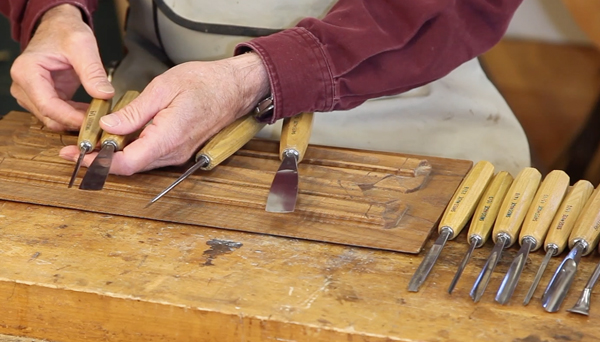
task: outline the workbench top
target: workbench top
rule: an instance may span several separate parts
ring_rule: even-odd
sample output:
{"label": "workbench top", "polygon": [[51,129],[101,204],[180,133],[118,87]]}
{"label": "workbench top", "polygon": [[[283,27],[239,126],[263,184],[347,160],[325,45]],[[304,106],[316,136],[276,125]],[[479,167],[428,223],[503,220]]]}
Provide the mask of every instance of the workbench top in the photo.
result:
{"label": "workbench top", "polygon": [[[590,317],[569,313],[564,310],[573,305],[599,259],[596,253],[583,259],[570,293],[558,313],[546,313],[539,303],[542,291],[564,255],[552,260],[531,303],[525,308],[521,303],[544,256],[539,251],[531,254],[510,305],[500,306],[492,300],[503,276],[517,250],[517,246],[506,250],[481,301],[475,305],[469,297],[470,288],[491,250],[491,241],[476,251],[452,295],[445,292],[467,248],[465,230],[456,240],[448,242],[427,280],[416,294],[407,291],[409,281],[424,255],[403,253],[212,228],[8,201],[0,201],[0,334],[62,342],[81,341],[430,341],[600,341],[600,298],[594,293]],[[436,237],[435,232],[425,245],[427,250]]]}

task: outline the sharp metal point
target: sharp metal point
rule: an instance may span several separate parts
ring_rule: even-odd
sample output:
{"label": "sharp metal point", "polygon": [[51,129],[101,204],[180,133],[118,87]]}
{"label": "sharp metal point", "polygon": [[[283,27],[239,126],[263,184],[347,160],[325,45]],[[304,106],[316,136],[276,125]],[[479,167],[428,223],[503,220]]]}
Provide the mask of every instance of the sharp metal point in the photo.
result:
{"label": "sharp metal point", "polygon": [[481,242],[482,238],[478,236],[472,236],[470,239],[470,246],[467,252],[460,263],[458,268],[453,279],[452,280],[448,289],[448,293],[451,294],[462,274],[464,270],[474,251]]}
{"label": "sharp metal point", "polygon": [[495,299],[499,304],[506,304],[512,296],[517,285],[524,266],[527,260],[529,253],[536,243],[535,238],[527,237],[523,239],[521,248],[512,262],[497,292]]}
{"label": "sharp metal point", "polygon": [[180,183],[192,174],[199,169],[208,165],[210,161],[207,156],[202,155],[195,164],[191,167],[175,181],[156,196],[152,200],[148,202],[144,208],[147,208],[158,200],[165,195]]}
{"label": "sharp metal point", "polygon": [[84,157],[86,153],[86,151],[85,147],[80,147],[80,154],[78,158],[73,172],[68,185],[68,188],[71,188],[73,185],[79,170]]}
{"label": "sharp metal point", "polygon": [[441,229],[441,232],[434,244],[430,249],[425,257],[414,274],[410,281],[408,290],[411,292],[417,292],[419,288],[423,283],[427,277],[437,260],[444,246],[452,234],[452,230],[445,227]]}
{"label": "sharp metal point", "polygon": [[535,292],[543,274],[544,274],[546,268],[552,256],[556,253],[557,249],[558,248],[553,245],[547,248],[548,249],[544,258],[537,272],[533,282],[530,287],[523,301],[523,305],[528,305]]}
{"label": "sharp metal point", "polygon": [[471,290],[470,295],[474,302],[478,302],[481,298],[490,280],[492,274],[501,256],[505,246],[509,244],[510,239],[509,235],[501,234],[497,238],[494,247],[483,268],[475,282]]}

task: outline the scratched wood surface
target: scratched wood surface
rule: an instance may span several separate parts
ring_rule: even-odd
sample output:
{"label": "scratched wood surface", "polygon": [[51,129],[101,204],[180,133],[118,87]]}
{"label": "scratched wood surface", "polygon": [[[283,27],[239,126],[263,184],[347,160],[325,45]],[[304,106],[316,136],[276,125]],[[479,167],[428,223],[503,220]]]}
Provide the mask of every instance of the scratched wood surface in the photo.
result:
{"label": "scratched wood surface", "polygon": [[274,235],[413,253],[419,252],[458,185],[472,164],[471,161],[401,155],[397,154],[311,146],[299,168],[300,177],[298,202],[294,213],[282,214],[269,213],[264,210],[271,182],[280,162],[278,156],[278,142],[254,140],[214,170],[195,173],[155,204],[145,209],[149,200],[170,184],[189,166],[159,170],[127,177],[110,176],[103,190],[91,192],[76,189],[85,169],[80,174],[75,187],[66,188],[74,163],[58,158],[58,151],[66,144],[75,144],[76,135],[62,135],[44,130],[33,117],[25,113],[13,112],[4,117],[0,125],[0,199],[172,222],[238,230]]}

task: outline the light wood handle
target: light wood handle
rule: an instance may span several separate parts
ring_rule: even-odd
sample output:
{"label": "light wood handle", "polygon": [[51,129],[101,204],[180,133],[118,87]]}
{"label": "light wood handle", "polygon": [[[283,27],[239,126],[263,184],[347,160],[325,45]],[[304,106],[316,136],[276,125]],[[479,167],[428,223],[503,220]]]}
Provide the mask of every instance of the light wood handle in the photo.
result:
{"label": "light wood handle", "polygon": [[196,155],[196,162],[204,155],[209,159],[209,165],[200,168],[203,170],[210,170],[232,155],[251,139],[264,127],[266,123],[260,122],[251,115],[246,115],[238,119],[215,135]]}
{"label": "light wood handle", "polygon": [[314,113],[310,112],[304,112],[292,117],[284,118],[280,141],[280,157],[283,161],[284,152],[289,149],[292,149],[298,152],[298,162],[300,162],[303,158],[309,143],[310,136],[311,136]]}
{"label": "light wood handle", "polygon": [[498,216],[493,231],[493,241],[496,242],[498,235],[502,233],[507,234],[510,238],[510,242],[507,248],[515,242],[521,226],[537,190],[541,179],[541,174],[537,169],[529,167],[523,169],[517,176],[511,185],[503,202],[499,210]]}
{"label": "light wood handle", "polygon": [[94,149],[100,138],[101,130],[99,123],[100,119],[110,111],[111,100],[92,99],[88,108],[86,114],[83,124],[79,132],[78,139],[78,147],[80,148],[85,147],[88,153]]}
{"label": "light wood handle", "polygon": [[453,230],[453,234],[450,239],[456,238],[464,227],[466,223],[471,217],[486,187],[494,173],[494,167],[489,161],[478,161],[467,174],[455,192],[448,205],[443,215],[438,228],[438,232],[441,232],[443,227],[448,227]]}
{"label": "light wood handle", "polygon": [[[101,142],[102,146],[106,142],[112,142],[116,147],[116,151],[122,150],[131,140],[139,134],[140,130],[134,132],[127,135],[118,135],[110,133],[105,131],[102,133]],[[116,112],[124,107],[132,101],[139,95],[139,91],[130,90],[125,93],[113,107],[112,112]]]}
{"label": "light wood handle", "polygon": [[588,243],[590,246],[583,254],[583,256],[590,254],[597,244],[600,237],[600,191],[596,188],[584,207],[580,215],[576,221],[574,228],[569,238],[569,247],[573,248],[576,240],[581,239]]}
{"label": "light wood handle", "polygon": [[594,188],[591,182],[584,180],[580,180],[571,187],[568,191],[556,214],[554,219],[550,226],[549,231],[544,243],[544,248],[547,252],[548,245],[555,245],[558,249],[556,255],[560,254],[565,248],[568,242],[569,235],[573,229],[575,223],[588,199],[592,193]]}
{"label": "light wood handle", "polygon": [[530,206],[522,226],[519,238],[521,243],[526,236],[535,239],[535,244],[530,251],[534,251],[541,247],[546,236],[551,223],[555,216],[569,186],[570,178],[563,170],[552,170],[545,178],[539,187]]}
{"label": "light wood handle", "polygon": [[512,175],[505,171],[499,171],[492,179],[489,185],[485,191],[473,215],[468,235],[468,241],[470,242],[472,236],[477,236],[481,238],[480,245],[483,245],[489,237],[491,233],[491,228],[496,220],[499,209],[509,188],[513,181]]}

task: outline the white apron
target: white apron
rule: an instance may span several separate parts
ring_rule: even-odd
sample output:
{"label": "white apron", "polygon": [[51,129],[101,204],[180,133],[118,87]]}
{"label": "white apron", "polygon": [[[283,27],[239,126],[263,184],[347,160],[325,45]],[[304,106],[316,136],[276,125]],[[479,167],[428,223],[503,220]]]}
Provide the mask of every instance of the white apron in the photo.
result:
{"label": "white apron", "polygon": [[[476,58],[465,63],[441,79],[403,94],[370,100],[353,110],[322,113],[315,113],[313,130],[310,143],[315,144],[473,160],[475,162],[483,159],[492,162],[498,170],[507,170],[514,176],[523,168],[530,165],[530,154],[527,139],[521,126],[504,100],[483,72]],[[155,0],[157,7],[153,10],[152,0],[131,0],[125,42],[129,52],[117,70],[113,81],[118,95],[127,89],[141,90],[157,75],[168,69],[169,60],[176,64],[192,60],[212,60],[230,57],[236,44],[260,35],[293,26],[304,17],[323,17],[336,1],[330,0],[264,0],[254,1],[232,0]],[[266,126],[257,136],[277,140],[281,127],[279,123]]]}

